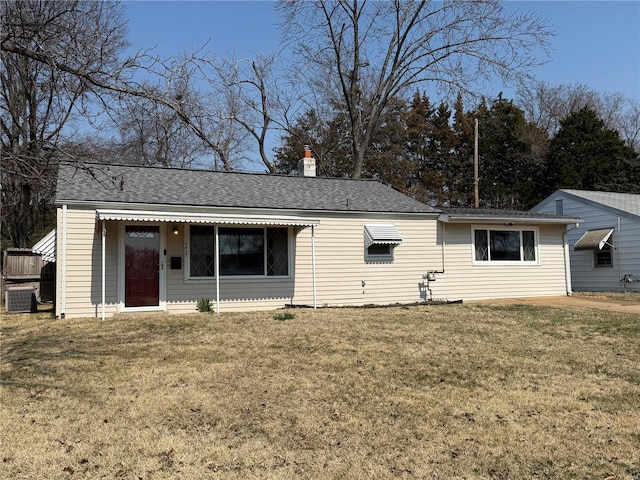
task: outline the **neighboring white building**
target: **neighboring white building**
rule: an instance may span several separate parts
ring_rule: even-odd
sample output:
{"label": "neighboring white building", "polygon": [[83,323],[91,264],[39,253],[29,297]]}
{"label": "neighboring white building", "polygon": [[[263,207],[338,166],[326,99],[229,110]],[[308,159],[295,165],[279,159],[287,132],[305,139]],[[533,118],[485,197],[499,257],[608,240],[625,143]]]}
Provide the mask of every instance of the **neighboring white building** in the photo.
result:
{"label": "neighboring white building", "polygon": [[555,192],[531,210],[537,213],[552,213],[580,217],[584,221],[577,227],[568,233],[573,289],[577,291],[640,291],[640,195],[620,193],[562,189]]}
{"label": "neighboring white building", "polygon": [[199,298],[213,299],[216,311],[274,309],[288,305],[323,306],[410,303],[434,299],[469,300],[488,298],[564,295],[571,290],[565,237],[566,228],[580,219],[552,214],[472,209],[452,209],[445,211],[429,207],[377,181],[313,177],[312,159],[305,154],[301,176],[289,176],[167,169],[117,165],[60,166],[57,184],[57,217],[56,240],[57,289],[56,316],[110,316],[120,312],[162,311],[180,313],[194,311]]}

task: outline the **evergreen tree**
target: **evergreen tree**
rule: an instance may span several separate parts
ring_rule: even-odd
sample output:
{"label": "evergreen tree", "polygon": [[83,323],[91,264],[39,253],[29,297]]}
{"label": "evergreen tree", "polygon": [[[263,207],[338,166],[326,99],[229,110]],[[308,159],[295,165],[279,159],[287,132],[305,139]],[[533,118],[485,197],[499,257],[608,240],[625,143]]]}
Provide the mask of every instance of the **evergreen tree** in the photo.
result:
{"label": "evergreen tree", "polygon": [[432,118],[434,110],[427,96],[416,91],[410,103],[408,110],[404,113],[405,133],[403,143],[406,156],[411,159],[414,168],[411,191],[414,198],[424,202],[433,201],[433,191],[437,191],[437,186],[441,183],[438,179],[442,172],[436,172],[429,156],[429,143],[432,133]]}
{"label": "evergreen tree", "polygon": [[416,168],[414,159],[406,152],[406,143],[407,131],[406,118],[408,106],[407,102],[402,99],[393,99],[381,117],[381,122],[372,133],[371,146],[363,172],[363,177],[377,179],[403,192],[409,192],[413,184],[413,179]]}
{"label": "evergreen tree", "polygon": [[633,193],[640,192],[640,168],[638,154],[626,145],[616,130],[608,129],[593,109],[586,107],[568,115],[561,123],[560,129],[550,143],[547,158],[548,194],[560,188],[568,188]]}
{"label": "evergreen tree", "polygon": [[454,206],[471,206],[474,202],[474,179],[473,164],[475,119],[486,114],[486,107],[483,102],[475,112],[465,112],[462,95],[458,94],[454,107],[453,123],[452,127],[453,137],[453,153],[448,164],[446,185],[447,189],[447,204]]}
{"label": "evergreen tree", "polygon": [[350,168],[349,153],[350,149],[348,137],[344,128],[345,116],[339,112],[329,119],[322,118],[315,110],[308,110],[305,114],[299,117],[295,125],[289,128],[288,134],[281,137],[282,145],[275,149],[275,162],[276,172],[282,174],[291,174],[297,172],[298,161],[302,158],[304,145],[309,146],[315,159],[318,176],[337,177],[343,176]]}
{"label": "evergreen tree", "polygon": [[527,144],[524,136],[526,124],[523,111],[500,94],[497,99],[493,101],[487,114],[480,123],[480,138],[479,142],[480,160],[480,194],[484,203],[492,207],[519,209],[528,207],[528,196],[535,190],[536,172],[531,153],[531,145]]}
{"label": "evergreen tree", "polygon": [[439,205],[446,203],[450,203],[452,198],[457,198],[457,192],[451,188],[449,174],[459,162],[455,152],[455,136],[450,124],[451,115],[451,111],[449,107],[446,103],[441,103],[432,118],[430,136],[428,148],[428,156],[430,160],[429,164],[432,171],[427,177],[431,176],[433,180],[429,186]]}

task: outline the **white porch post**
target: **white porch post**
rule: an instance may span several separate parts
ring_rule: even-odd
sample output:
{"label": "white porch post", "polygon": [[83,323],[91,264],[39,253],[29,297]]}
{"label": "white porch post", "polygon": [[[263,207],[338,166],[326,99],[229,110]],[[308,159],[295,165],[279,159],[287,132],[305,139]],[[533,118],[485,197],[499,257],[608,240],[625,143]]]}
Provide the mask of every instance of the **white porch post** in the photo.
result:
{"label": "white porch post", "polygon": [[317,307],[316,280],[316,276],[315,255],[315,227],[313,224],[311,227],[312,257],[312,273],[313,295],[313,308],[316,309]]}
{"label": "white porch post", "polygon": [[61,264],[60,295],[60,318],[64,319],[66,314],[66,287],[67,265],[67,206],[66,204],[62,206],[62,234],[61,232],[62,247],[60,248]]}
{"label": "white porch post", "polygon": [[218,226],[214,227],[215,234],[214,257],[214,265],[216,284],[216,313],[220,313],[220,287],[219,250],[219,237]]}
{"label": "white porch post", "polygon": [[106,223],[104,219],[102,222],[102,251],[101,274],[101,290],[102,288],[101,297],[101,320],[104,321],[106,316],[105,314],[106,292]]}

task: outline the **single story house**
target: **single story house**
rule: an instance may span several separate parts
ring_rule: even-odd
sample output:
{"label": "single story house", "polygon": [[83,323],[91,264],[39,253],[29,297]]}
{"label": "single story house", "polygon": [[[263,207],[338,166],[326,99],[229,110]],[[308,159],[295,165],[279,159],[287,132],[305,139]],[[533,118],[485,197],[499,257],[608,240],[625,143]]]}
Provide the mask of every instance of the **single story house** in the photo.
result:
{"label": "single story house", "polygon": [[531,210],[533,212],[577,216],[583,218],[583,223],[577,228],[568,233],[573,288],[578,291],[640,291],[640,195],[637,194],[561,189],[552,194]]}
{"label": "single story house", "polygon": [[567,294],[571,290],[565,232],[580,219],[549,214],[470,210],[440,210],[421,203],[374,180],[317,178],[309,151],[301,161],[305,175],[287,176],[93,164],[60,166],[56,192],[57,218],[56,239],[57,291],[56,316],[108,316],[118,313],[147,311],[194,312],[199,299],[211,299],[217,311],[274,309],[286,306],[331,306],[410,303],[434,299],[465,300],[488,298]]}

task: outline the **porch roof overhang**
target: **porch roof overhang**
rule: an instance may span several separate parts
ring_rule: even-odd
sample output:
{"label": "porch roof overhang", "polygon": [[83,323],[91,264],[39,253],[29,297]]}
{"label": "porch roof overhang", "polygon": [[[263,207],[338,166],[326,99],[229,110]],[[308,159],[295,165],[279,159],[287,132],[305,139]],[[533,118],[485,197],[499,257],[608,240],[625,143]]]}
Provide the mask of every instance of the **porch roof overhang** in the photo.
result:
{"label": "porch roof overhang", "polygon": [[607,229],[587,230],[582,236],[574,245],[574,251],[587,250],[602,250],[607,243],[615,228],[605,228]]}
{"label": "porch roof overhang", "polygon": [[96,209],[97,220],[149,222],[170,223],[193,223],[216,224],[257,225],[308,227],[319,225],[320,221],[316,219],[292,216],[262,215],[197,213],[183,212],[156,211],[130,210]]}

